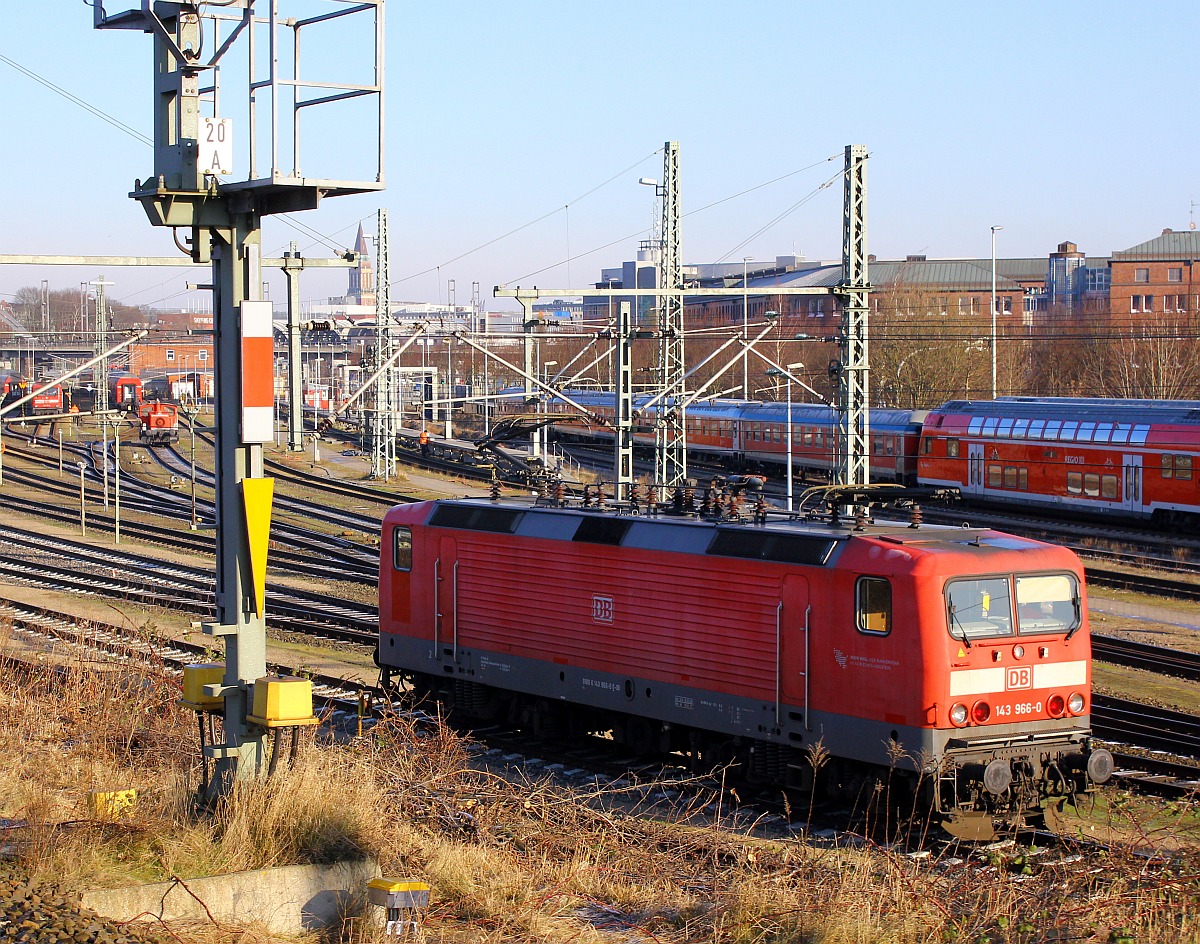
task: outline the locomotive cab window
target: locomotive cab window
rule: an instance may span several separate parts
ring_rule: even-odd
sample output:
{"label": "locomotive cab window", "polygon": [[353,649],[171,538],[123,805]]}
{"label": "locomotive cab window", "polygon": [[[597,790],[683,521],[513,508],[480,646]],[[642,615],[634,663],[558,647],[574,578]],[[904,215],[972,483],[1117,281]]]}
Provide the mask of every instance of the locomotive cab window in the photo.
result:
{"label": "locomotive cab window", "polygon": [[1079,626],[1081,609],[1077,582],[1073,576],[1064,574],[1052,575],[1020,576],[1016,577],[1016,594],[1018,609],[1018,632],[1023,634],[1071,632]]}
{"label": "locomotive cab window", "polygon": [[892,593],[889,581],[883,578],[869,577],[861,577],[857,584],[857,625],[860,632],[869,634],[886,635],[890,632],[892,624]]}
{"label": "locomotive cab window", "polygon": [[1013,628],[1010,581],[1006,576],[951,581],[946,588],[948,629],[953,638],[970,640],[1012,635]]}
{"label": "locomotive cab window", "polygon": [[393,554],[393,566],[396,571],[412,571],[412,533],[409,527],[396,527],[394,531]]}

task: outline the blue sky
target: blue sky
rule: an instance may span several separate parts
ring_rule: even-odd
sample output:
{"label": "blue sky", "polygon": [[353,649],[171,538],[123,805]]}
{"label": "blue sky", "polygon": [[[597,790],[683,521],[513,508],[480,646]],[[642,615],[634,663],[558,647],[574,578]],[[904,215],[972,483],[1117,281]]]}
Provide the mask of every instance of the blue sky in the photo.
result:
{"label": "blue sky", "polygon": [[[912,253],[986,257],[995,223],[1000,256],[1044,256],[1066,238],[1099,256],[1189,224],[1190,202],[1200,199],[1195,95],[1196,3],[1068,3],[636,2],[392,3],[388,5],[387,191],[329,200],[300,220],[342,246],[351,243],[359,219],[371,230],[377,206],[389,208],[394,299],[445,300],[450,278],[462,304],[477,280],[492,310],[512,306],[490,299],[492,285],[581,286],[633,255],[654,214],[653,193],[636,179],[660,176],[663,141],[680,141],[684,261],[708,262],[800,252],[809,258],[836,259],[840,252],[841,183],[813,194],[838,169],[846,143],[868,146],[869,250],[882,258]],[[150,148],[0,61],[0,84],[8,133],[0,152],[0,252],[167,255],[174,252],[170,231],[153,228],[127,193],[152,167]],[[0,53],[142,133],[151,134],[150,38],[137,32],[94,32],[90,7],[76,0],[4,0],[0,10]],[[121,301],[168,305],[187,301],[182,270],[106,271]],[[46,277],[54,288],[75,288],[98,271],[0,267],[0,298]],[[264,251],[275,254],[295,238],[308,255],[325,254],[323,246],[273,219],[264,226]],[[311,273],[302,280],[302,297],[316,301],[343,291],[345,275]],[[356,144],[354,131],[310,141],[312,158],[333,161]],[[283,276],[267,273],[272,298],[284,298]],[[135,0],[108,0],[109,13],[137,5]],[[470,251],[520,226],[525,229],[476,252]]]}

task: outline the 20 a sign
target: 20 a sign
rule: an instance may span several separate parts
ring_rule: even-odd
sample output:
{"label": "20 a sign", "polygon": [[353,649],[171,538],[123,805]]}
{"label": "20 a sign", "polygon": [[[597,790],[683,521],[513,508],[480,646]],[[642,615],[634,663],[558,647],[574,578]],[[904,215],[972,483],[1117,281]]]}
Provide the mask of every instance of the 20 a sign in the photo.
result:
{"label": "20 a sign", "polygon": [[231,119],[225,118],[201,117],[200,122],[197,160],[199,169],[202,173],[217,176],[227,176],[233,174],[233,154],[232,123]]}

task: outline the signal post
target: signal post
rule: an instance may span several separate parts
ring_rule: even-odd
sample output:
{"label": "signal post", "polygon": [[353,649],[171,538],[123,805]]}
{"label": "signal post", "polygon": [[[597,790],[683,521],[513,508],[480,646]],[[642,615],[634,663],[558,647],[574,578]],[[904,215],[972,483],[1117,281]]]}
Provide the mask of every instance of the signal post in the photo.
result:
{"label": "signal post", "polygon": [[[153,36],[154,167],[151,177],[136,182],[131,196],[140,202],[153,225],[170,227],[193,262],[212,266],[217,437],[215,454],[217,523],[216,618],[204,631],[224,638],[226,657],[222,681],[205,685],[205,695],[223,700],[225,742],[204,747],[216,763],[209,794],[227,793],[234,781],[264,775],[268,719],[251,719],[255,684],[266,676],[265,579],[273,480],[264,478],[262,445],[273,438],[273,339],[271,303],[261,300],[261,221],[265,215],[315,208],[323,197],[383,190],[383,0],[363,0],[350,7],[328,0],[329,14],[302,18],[281,16],[287,0],[234,0],[217,6],[184,0],[156,0],[122,13],[107,14],[99,3],[93,5],[96,29],[133,29]],[[377,106],[375,179],[356,181],[300,175],[299,118],[305,113],[307,133],[316,107],[371,95]],[[355,16],[373,17],[375,85],[322,81],[297,75],[284,76],[275,51],[278,42],[289,42],[298,63],[302,35],[328,21]],[[218,64],[227,51],[240,41],[249,44],[250,76],[259,77],[246,87],[240,105],[245,121],[237,154],[238,122],[215,112],[231,98],[220,94]],[[253,36],[269,32],[271,37],[265,63],[257,63]],[[243,179],[234,179],[235,159],[249,168]],[[257,167],[264,154],[269,155],[269,167]],[[255,128],[267,128],[258,142]],[[284,164],[289,143],[291,168]]]}

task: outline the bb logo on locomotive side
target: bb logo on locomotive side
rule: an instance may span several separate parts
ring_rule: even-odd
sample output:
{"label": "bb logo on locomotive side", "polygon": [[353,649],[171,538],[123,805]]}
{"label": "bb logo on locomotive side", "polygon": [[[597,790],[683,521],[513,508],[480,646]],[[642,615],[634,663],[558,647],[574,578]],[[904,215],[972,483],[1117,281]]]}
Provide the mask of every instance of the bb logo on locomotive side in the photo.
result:
{"label": "bb logo on locomotive side", "polygon": [[1015,667],[1008,667],[1006,675],[1006,690],[1014,690],[1031,689],[1033,685],[1032,669],[1028,666],[1017,666]]}
{"label": "bb logo on locomotive side", "polygon": [[613,598],[605,596],[594,595],[592,599],[592,617],[595,622],[607,623],[612,624],[614,617],[614,603]]}

